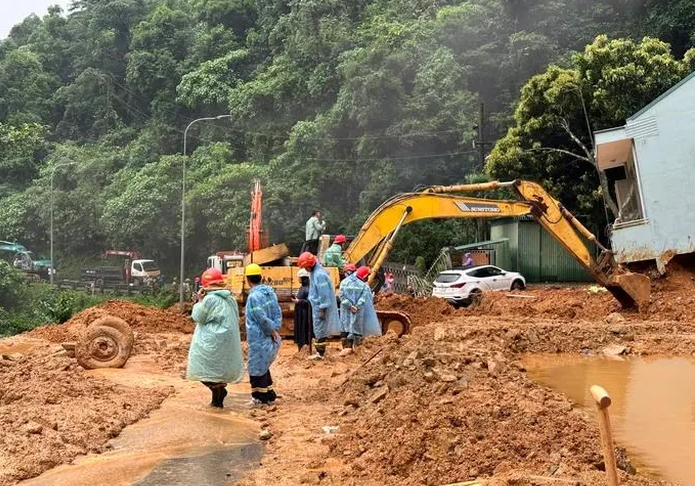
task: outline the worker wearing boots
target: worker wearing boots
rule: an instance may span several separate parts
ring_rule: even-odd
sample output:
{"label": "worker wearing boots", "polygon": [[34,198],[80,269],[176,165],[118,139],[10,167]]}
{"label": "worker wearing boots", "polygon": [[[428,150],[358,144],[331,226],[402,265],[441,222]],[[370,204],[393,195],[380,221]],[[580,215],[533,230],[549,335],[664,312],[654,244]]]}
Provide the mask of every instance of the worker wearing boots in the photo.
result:
{"label": "worker wearing boots", "polygon": [[212,391],[212,407],[222,408],[226,394],[226,384],[239,382],[243,377],[244,369],[239,327],[239,315],[237,302],[224,287],[224,278],[218,269],[208,269],[203,273],[201,281],[202,286],[198,295],[198,301],[193,308],[192,317],[196,324],[189,351],[187,369],[187,379],[201,382]]}
{"label": "worker wearing boots", "polygon": [[281,339],[278,332],[282,323],[282,312],[276,294],[271,287],[262,283],[262,268],[256,264],[250,264],[245,269],[245,276],[250,289],[247,300],[245,311],[246,326],[248,349],[248,370],[252,392],[252,401],[254,405],[273,403],[277,397],[276,393],[273,388],[273,382],[269,368],[276,358],[281,344]]}
{"label": "worker wearing boots", "polygon": [[304,269],[300,269],[298,275],[301,285],[300,289],[293,300],[294,304],[294,340],[300,352],[305,345],[310,345],[313,333],[311,304],[308,299],[310,283],[310,279],[309,272]]}
{"label": "worker wearing boots", "polygon": [[341,333],[341,342],[343,349],[352,348],[352,343],[347,339],[350,332],[350,309],[351,305],[349,299],[346,297],[349,291],[355,284],[356,277],[354,273],[357,269],[354,264],[346,264],[344,268],[345,277],[341,282],[339,288],[340,315]]}
{"label": "worker wearing boots", "polygon": [[340,333],[340,323],[336,295],[330,278],[315,256],[309,252],[304,252],[298,258],[297,265],[310,273],[310,286],[308,298],[311,304],[314,334],[316,338],[315,346],[318,353],[309,359],[323,359],[326,349],[328,337]]}

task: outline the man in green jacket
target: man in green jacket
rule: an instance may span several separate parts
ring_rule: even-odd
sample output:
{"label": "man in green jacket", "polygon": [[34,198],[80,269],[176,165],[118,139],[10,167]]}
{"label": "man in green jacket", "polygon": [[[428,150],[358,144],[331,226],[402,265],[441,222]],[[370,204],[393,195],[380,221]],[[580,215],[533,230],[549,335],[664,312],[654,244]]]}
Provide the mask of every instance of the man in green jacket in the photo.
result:
{"label": "man in green jacket", "polygon": [[342,255],[346,241],[346,237],[343,235],[337,235],[334,240],[333,245],[327,249],[324,255],[323,259],[323,263],[324,267],[337,267],[342,270],[345,264],[344,258],[343,260]]}

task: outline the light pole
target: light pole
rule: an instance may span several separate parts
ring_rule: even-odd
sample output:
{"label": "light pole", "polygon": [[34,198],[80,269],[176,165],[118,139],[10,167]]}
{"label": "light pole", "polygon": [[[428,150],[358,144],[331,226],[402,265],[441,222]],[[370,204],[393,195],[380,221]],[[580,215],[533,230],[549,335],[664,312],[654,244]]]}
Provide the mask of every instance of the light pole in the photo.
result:
{"label": "light pole", "polygon": [[67,162],[51,166],[50,187],[50,266],[49,273],[50,285],[53,285],[54,281],[54,230],[53,232],[54,224],[54,197],[53,193],[54,183],[54,178],[55,170],[62,166],[74,165],[78,162]]}
{"label": "light pole", "polygon": [[181,216],[181,223],[180,248],[181,252],[180,257],[180,270],[179,293],[179,302],[180,312],[184,313],[184,267],[185,237],[185,202],[186,180],[186,168],[187,146],[187,134],[192,125],[200,121],[213,121],[227,118],[231,118],[231,115],[221,115],[213,117],[204,117],[196,119],[190,122],[184,131],[183,144],[182,182]]}

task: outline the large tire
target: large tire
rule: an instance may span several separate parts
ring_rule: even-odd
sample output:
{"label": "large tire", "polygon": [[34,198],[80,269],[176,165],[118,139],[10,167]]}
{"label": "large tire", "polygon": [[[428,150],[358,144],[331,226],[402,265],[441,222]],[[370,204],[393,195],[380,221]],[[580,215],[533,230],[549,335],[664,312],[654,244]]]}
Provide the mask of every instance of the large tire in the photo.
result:
{"label": "large tire", "polygon": [[111,327],[103,326],[96,326],[87,329],[76,346],[76,357],[79,364],[86,369],[115,368],[123,367],[129,358],[132,347],[128,345],[127,340],[121,332]]}
{"label": "large tire", "polygon": [[115,329],[123,335],[123,339],[124,345],[132,348],[134,341],[134,334],[132,329],[126,321],[118,317],[112,315],[108,315],[97,319],[90,323],[87,329],[88,330],[94,327],[98,327],[103,326]]}

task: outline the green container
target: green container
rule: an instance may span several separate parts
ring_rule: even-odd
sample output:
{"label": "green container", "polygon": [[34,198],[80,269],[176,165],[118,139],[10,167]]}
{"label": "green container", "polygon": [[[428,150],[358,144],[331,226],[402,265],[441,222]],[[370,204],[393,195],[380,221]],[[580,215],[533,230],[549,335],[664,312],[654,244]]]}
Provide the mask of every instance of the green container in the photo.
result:
{"label": "green container", "polygon": [[552,282],[588,282],[593,280],[586,270],[545,230],[534,220],[514,218],[505,218],[491,222],[491,239],[509,239],[509,270],[518,271],[523,275],[529,283]]}

